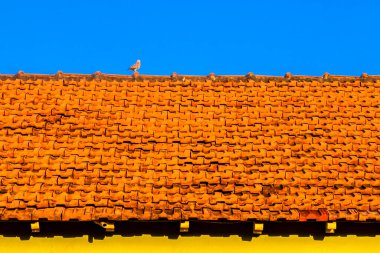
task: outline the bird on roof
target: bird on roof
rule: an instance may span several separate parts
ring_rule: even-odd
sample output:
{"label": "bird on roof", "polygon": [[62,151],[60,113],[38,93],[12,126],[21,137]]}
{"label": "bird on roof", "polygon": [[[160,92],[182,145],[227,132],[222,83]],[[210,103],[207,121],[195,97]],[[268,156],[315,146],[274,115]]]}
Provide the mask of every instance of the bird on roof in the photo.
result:
{"label": "bird on roof", "polygon": [[132,65],[129,69],[130,70],[134,70],[132,71],[137,72],[138,69],[140,69],[141,63],[142,62],[138,59],[135,64]]}

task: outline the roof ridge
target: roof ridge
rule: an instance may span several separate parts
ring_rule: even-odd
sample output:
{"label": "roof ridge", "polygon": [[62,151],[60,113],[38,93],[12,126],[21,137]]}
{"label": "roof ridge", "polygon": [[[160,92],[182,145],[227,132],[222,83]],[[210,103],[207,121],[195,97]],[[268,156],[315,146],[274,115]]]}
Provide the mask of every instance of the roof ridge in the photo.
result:
{"label": "roof ridge", "polygon": [[83,78],[108,79],[112,78],[121,79],[136,79],[141,80],[145,79],[150,80],[154,79],[159,80],[171,79],[174,80],[198,80],[205,80],[209,79],[214,81],[230,79],[231,81],[236,80],[245,80],[249,79],[266,80],[276,80],[280,79],[291,80],[352,80],[361,80],[365,79],[372,80],[380,80],[380,75],[368,75],[366,72],[359,76],[339,75],[333,75],[325,72],[322,76],[302,75],[294,75],[288,72],[283,76],[267,75],[257,75],[250,72],[245,75],[224,75],[222,74],[218,75],[211,73],[208,75],[193,75],[172,73],[171,75],[161,75],[139,74],[137,72],[131,75],[115,74],[106,74],[99,71],[92,74],[72,73],[65,73],[58,70],[56,74],[26,73],[20,71],[16,74],[0,74],[0,79],[8,78],[17,79],[39,78],[43,79],[52,78],[56,78],[60,79],[65,78]]}

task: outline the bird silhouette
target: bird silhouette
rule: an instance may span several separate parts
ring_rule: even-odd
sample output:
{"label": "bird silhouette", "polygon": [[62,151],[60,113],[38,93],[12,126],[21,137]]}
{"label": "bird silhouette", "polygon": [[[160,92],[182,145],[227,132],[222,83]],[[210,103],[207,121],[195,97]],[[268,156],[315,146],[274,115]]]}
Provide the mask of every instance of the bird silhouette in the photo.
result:
{"label": "bird silhouette", "polygon": [[140,69],[141,63],[142,62],[138,59],[135,64],[134,64],[128,69],[133,71],[136,72],[137,72],[138,69]]}

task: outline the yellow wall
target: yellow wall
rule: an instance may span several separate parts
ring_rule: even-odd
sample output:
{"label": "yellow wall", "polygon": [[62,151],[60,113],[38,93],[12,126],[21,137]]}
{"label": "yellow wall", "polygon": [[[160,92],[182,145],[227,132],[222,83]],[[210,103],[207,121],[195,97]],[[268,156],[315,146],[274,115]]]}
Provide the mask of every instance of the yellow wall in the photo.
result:
{"label": "yellow wall", "polygon": [[326,237],[322,240],[316,240],[311,237],[301,237],[297,236],[281,237],[268,236],[263,235],[250,241],[244,241],[240,236],[220,237],[215,237],[205,236],[193,237],[181,236],[177,239],[170,239],[164,236],[156,237],[149,235],[126,237],[117,235],[94,240],[90,243],[88,236],[69,238],[65,238],[58,236],[51,238],[31,237],[30,239],[22,240],[18,237],[8,237],[0,236],[0,252],[12,253],[13,252],[59,252],[69,253],[76,252],[100,252],[104,253],[129,252],[151,252],[158,253],[162,252],[166,253],[175,252],[216,252],[221,253],[226,252],[230,253],[249,252],[279,252],[284,253],[289,252],[293,253],[298,252],[308,253],[313,252],[346,252],[344,253],[354,252],[373,253],[380,252],[380,236],[372,237],[346,236],[348,237]]}

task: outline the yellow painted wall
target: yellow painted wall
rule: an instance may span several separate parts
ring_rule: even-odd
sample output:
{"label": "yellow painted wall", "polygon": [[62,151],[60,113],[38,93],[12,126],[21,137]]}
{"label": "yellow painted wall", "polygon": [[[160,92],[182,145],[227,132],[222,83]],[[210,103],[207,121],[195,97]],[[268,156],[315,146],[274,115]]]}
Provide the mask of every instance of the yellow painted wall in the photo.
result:
{"label": "yellow painted wall", "polygon": [[64,238],[60,236],[56,236],[52,238],[30,237],[30,239],[22,240],[18,237],[8,237],[0,236],[0,253],[27,252],[58,252],[70,253],[75,252],[100,252],[104,253],[129,252],[152,252],[156,253],[185,252],[216,252],[221,253],[226,252],[230,253],[251,252],[279,252],[284,253],[289,252],[293,253],[298,252],[308,253],[313,252],[332,252],[336,253],[343,252],[348,253],[352,252],[375,253],[380,252],[380,236],[368,237],[363,237],[351,235],[346,237],[334,236],[326,237],[322,240],[316,240],[311,237],[301,237],[297,236],[281,237],[263,235],[246,242],[240,236],[218,237],[213,237],[205,235],[197,237],[181,236],[176,239],[172,239],[162,236],[156,237],[149,235],[126,237],[117,235],[113,236],[108,236],[103,239],[95,239],[90,243],[88,236],[69,238]]}

